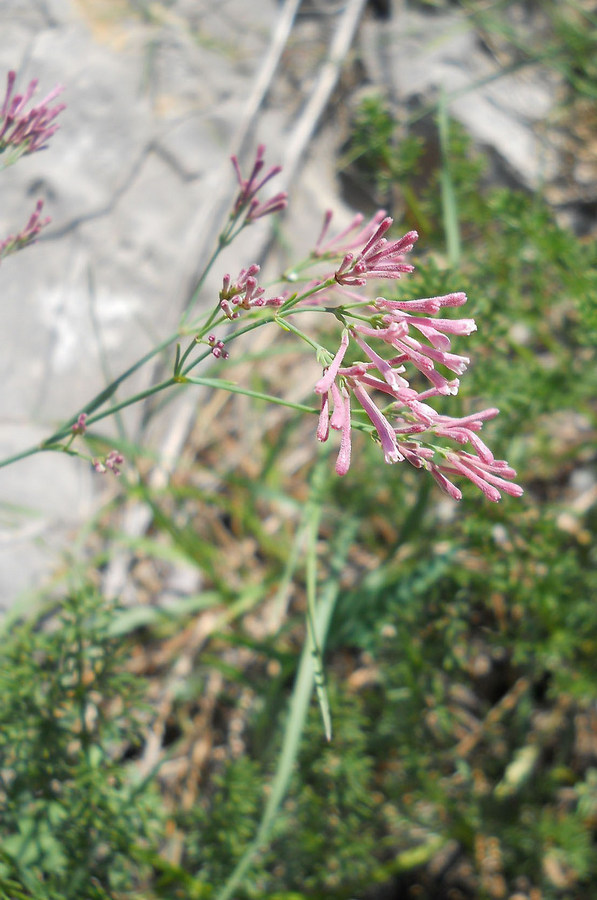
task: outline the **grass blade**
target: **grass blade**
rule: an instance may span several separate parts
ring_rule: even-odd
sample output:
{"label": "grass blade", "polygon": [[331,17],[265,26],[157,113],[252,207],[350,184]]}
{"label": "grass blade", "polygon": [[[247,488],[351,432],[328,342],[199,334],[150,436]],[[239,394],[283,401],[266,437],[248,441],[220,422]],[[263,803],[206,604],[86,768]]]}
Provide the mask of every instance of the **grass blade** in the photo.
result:
{"label": "grass blade", "polygon": [[443,215],[447,254],[450,265],[454,268],[458,267],[461,257],[461,239],[457,203],[450,168],[449,121],[446,95],[442,93],[439,100],[437,118],[442,161],[442,166],[440,174],[440,179]]}
{"label": "grass blade", "polygon": [[[290,703],[289,712],[282,748],[266,806],[256,836],[241,858],[224,887],[216,896],[216,900],[231,900],[253,863],[256,855],[266,842],[274,821],[288,789],[298,752],[314,684],[316,671],[311,640],[307,640],[302,651],[298,672]],[[339,578],[358,524],[350,519],[342,525],[331,560],[330,577],[322,591],[315,611],[314,624],[323,646],[339,592]]]}

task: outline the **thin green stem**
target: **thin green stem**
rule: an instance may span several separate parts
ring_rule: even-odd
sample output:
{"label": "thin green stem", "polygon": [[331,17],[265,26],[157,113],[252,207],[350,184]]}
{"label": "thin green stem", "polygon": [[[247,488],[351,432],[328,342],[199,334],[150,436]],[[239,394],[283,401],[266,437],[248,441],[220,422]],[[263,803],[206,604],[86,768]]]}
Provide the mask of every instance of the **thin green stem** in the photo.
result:
{"label": "thin green stem", "polygon": [[300,294],[295,295],[289,298],[279,309],[279,314],[285,314],[296,305],[309,297],[326,289],[332,286],[336,283],[335,279],[332,275],[331,277]]}
{"label": "thin green stem", "polygon": [[461,241],[457,202],[450,166],[449,120],[446,96],[443,91],[440,96],[438,107],[437,119],[442,160],[442,168],[440,174],[441,193],[444,225],[448,258],[451,266],[455,268],[459,265],[461,256]]}
{"label": "thin green stem", "polygon": [[[185,305],[180,322],[182,327],[186,324],[205,282],[207,276],[220,253],[226,245],[223,241],[223,235],[220,235],[218,243],[207,263],[202,273],[195,284]],[[212,315],[215,313],[212,310]]]}
{"label": "thin green stem", "polygon": [[[184,366],[196,343],[196,339],[190,343],[183,355],[177,349],[177,369],[176,374],[117,403],[113,402],[114,395],[118,388],[144,365],[166,349],[183,335],[195,330],[189,325],[181,324],[179,328],[145,354],[68,419],[60,428],[40,443],[0,460],[0,468],[44,451],[68,449],[58,445],[67,438],[72,439],[72,426],[76,424],[82,412],[87,415],[87,426],[91,425],[175,385],[187,382],[221,388],[283,405],[304,412],[318,412],[311,407],[301,404],[293,404],[270,395],[241,388],[233,383],[217,379],[202,379],[189,377],[190,372],[211,355],[211,348]],[[293,333],[319,353],[324,349],[288,320],[288,315],[303,312],[332,312],[335,316],[336,310],[319,307],[303,307],[294,310],[295,304],[333,284],[335,279],[331,278],[294,298],[268,316],[262,317],[230,333],[225,339],[228,343],[256,329],[274,321],[281,327]],[[202,325],[198,326],[198,336],[200,340],[214,324],[221,324],[229,320],[223,315],[218,319],[219,306],[216,306]],[[215,251],[207,266],[212,265],[217,255]],[[109,402],[109,408],[95,412]]]}
{"label": "thin green stem", "polygon": [[254,399],[262,400],[302,412],[319,414],[319,410],[305,404],[295,403],[273,395],[253,390],[222,379],[205,377],[189,377],[184,380],[190,383],[218,389],[226,390],[231,393],[235,393],[248,396]]}
{"label": "thin green stem", "polygon": [[[254,839],[249,845],[223,888],[216,896],[215,900],[232,900],[251,868],[259,851],[267,843],[272,827],[288,789],[298,752],[315,680],[315,670],[311,640],[306,640],[302,652],[292,696],[281,751],[263,815]],[[350,519],[342,524],[331,551],[330,566],[330,576],[320,594],[315,615],[315,626],[324,647],[331,618],[340,589],[340,579],[357,526],[356,522]]]}
{"label": "thin green stem", "polygon": [[[110,367],[108,357],[104,343],[99,319],[97,314],[96,303],[97,298],[96,294],[95,281],[92,268],[89,265],[87,273],[88,279],[89,307],[91,321],[97,344],[100,363],[106,386],[111,385],[113,381],[113,377]],[[115,419],[117,429],[121,442],[126,442],[127,438],[126,430],[124,422],[120,415],[116,412]],[[111,405],[115,402],[111,397],[110,400]],[[71,442],[75,439],[75,434],[73,433]]]}
{"label": "thin green stem", "polygon": [[324,348],[318,343],[313,340],[306,334],[290,322],[285,316],[283,317],[277,316],[274,321],[278,324],[285,330],[290,331],[314,349],[319,354]]}
{"label": "thin green stem", "polygon": [[[151,396],[176,384],[182,383],[180,378],[171,377],[170,378],[142,391],[139,392],[101,412],[93,416],[89,416],[86,422],[88,426],[104,419],[115,413]],[[57,432],[49,438],[41,443],[37,449],[42,450],[48,450],[55,449],[55,445],[70,434],[70,429],[68,425],[65,425],[62,430]],[[6,464],[4,460],[0,465]]]}
{"label": "thin green stem", "polygon": [[322,512],[322,499],[324,484],[324,473],[327,468],[327,461],[324,457],[319,463],[314,472],[312,484],[312,493],[308,525],[306,564],[307,624],[307,642],[311,648],[314,670],[314,683],[322,717],[326,739],[331,742],[332,734],[332,729],[330,705],[326,687],[322,651],[316,625],[317,603],[317,575],[318,563],[317,552],[319,529]]}
{"label": "thin green stem", "polygon": [[[109,385],[100,392],[90,401],[75,413],[64,425],[59,431],[49,437],[43,444],[54,443],[64,438],[72,425],[76,423],[81,413],[92,413],[111,398],[119,386],[136,372],[144,365],[165,349],[179,337],[180,333],[176,331],[162,341],[119,376]],[[111,407],[112,412],[123,406],[119,405],[118,407]]]}
{"label": "thin green stem", "polygon": [[[262,318],[232,332],[226,336],[226,342],[229,343],[241,336],[267,324],[273,321],[273,318]],[[187,366],[180,374],[186,377],[188,373],[200,363],[212,354],[211,349],[204,352]],[[222,318],[226,321],[226,316]]]}
{"label": "thin green stem", "polygon": [[181,357],[179,350],[175,361],[174,372],[175,377],[182,375],[184,365],[192,351],[199,343],[201,339],[197,335],[190,343]]}
{"label": "thin green stem", "polygon": [[[220,253],[237,237],[246,225],[244,220],[235,232],[234,228],[238,221],[239,215],[237,214],[228,224],[219,236],[217,244],[195,285],[184,308],[180,323],[184,327],[203,287],[206,279]],[[216,307],[210,315],[204,327],[209,328],[217,315],[218,307]]]}

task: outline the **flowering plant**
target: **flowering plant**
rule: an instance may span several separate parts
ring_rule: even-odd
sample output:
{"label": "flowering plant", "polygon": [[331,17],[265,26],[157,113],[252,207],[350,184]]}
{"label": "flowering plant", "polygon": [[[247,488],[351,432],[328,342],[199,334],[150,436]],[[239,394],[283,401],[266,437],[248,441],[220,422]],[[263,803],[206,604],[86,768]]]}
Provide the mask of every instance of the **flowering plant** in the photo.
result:
{"label": "flowering plant", "polygon": [[[499,413],[492,407],[457,419],[437,412],[430,403],[433,398],[457,394],[459,379],[469,365],[469,358],[452,352],[451,337],[469,335],[477,328],[473,319],[432,318],[441,310],[463,306],[467,297],[461,292],[420,299],[400,300],[364,294],[380,280],[395,280],[415,269],[406,259],[419,236],[412,230],[397,240],[387,238],[394,221],[381,209],[366,224],[359,213],[341,233],[328,237],[333,214],[328,211],[311,255],[282,278],[282,289],[270,296],[258,280],[260,268],[256,263],[242,269],[235,278],[225,273],[217,302],[207,315],[192,320],[192,306],[186,310],[178,330],[76,413],[62,429],[41,444],[1,462],[0,466],[44,449],[86,456],[73,445],[76,438],[84,436],[89,426],[123,408],[179,383],[219,385],[229,391],[253,392],[221,379],[206,379],[193,372],[207,357],[226,360],[231,352],[224,346],[257,327],[271,323],[293,333],[314,350],[324,372],[313,388],[320,401],[319,409],[298,407],[318,414],[317,440],[327,442],[331,429],[340,431],[340,445],[335,467],[338,475],[346,475],[351,465],[353,428],[364,431],[380,444],[386,464],[405,462],[429,472],[443,491],[458,500],[463,495],[452,479],[457,475],[467,478],[494,502],[504,493],[519,497],[523,489],[513,481],[516,473],[505,461],[497,459],[478,435],[484,423]],[[261,200],[263,189],[281,170],[277,165],[263,172],[265,147],[260,145],[249,178],[243,177],[237,157],[231,157],[239,187],[227,222],[195,292],[194,302],[221,250],[258,219],[284,210],[288,199],[284,191]],[[63,106],[48,109],[48,102],[61,90],[57,88],[38,106],[25,115],[22,110],[36,87],[33,81],[25,95],[11,98],[15,74],[10,72],[0,127],[0,151],[9,146],[21,154],[44,148],[56,125],[50,125]],[[117,404],[107,405],[117,387],[154,355],[173,343],[177,344],[172,377]],[[305,311],[334,317],[342,329],[338,349],[333,353],[300,328],[296,319]],[[40,221],[41,200],[24,231],[0,244],[0,257],[31,242],[48,220]],[[124,458],[114,449],[102,460],[88,457],[97,471],[119,473]],[[242,318],[247,322],[217,338],[215,330]],[[430,384],[426,388],[412,387],[408,367]],[[305,274],[314,267],[324,270],[311,279]],[[192,339],[183,352],[180,342],[191,333]],[[437,443],[437,439],[452,441],[457,447]]]}
{"label": "flowering plant", "polygon": [[[335,430],[340,436],[334,471],[344,477],[350,470],[357,431],[378,444],[386,464],[406,463],[428,472],[443,491],[457,501],[463,495],[454,480],[465,477],[493,502],[503,495],[521,496],[514,469],[495,456],[479,435],[485,423],[499,413],[492,407],[454,418],[436,410],[433,402],[456,395],[470,358],[453,351],[452,338],[468,336],[477,329],[472,318],[452,318],[450,312],[463,306],[467,298],[461,291],[419,299],[398,299],[380,289],[414,270],[408,259],[419,237],[414,230],[392,238],[393,220],[381,209],[367,223],[360,213],[340,232],[329,234],[334,215],[328,211],[313,249],[303,261],[282,275],[274,288],[260,283],[260,265],[251,262],[234,275],[223,274],[219,292],[205,313],[196,309],[207,278],[222,252],[251,224],[284,210],[289,200],[284,191],[269,195],[265,192],[281,167],[265,167],[265,148],[259,145],[249,176],[244,178],[238,158],[231,157],[238,184],[227,219],[192,296],[175,330],[81,407],[58,430],[43,441],[0,461],[1,467],[44,451],[60,452],[86,460],[98,474],[126,475],[125,446],[107,446],[103,455],[86,451],[98,441],[95,426],[120,411],[179,385],[200,385],[263,399],[312,415],[316,440],[325,444]],[[323,671],[322,651],[340,587],[340,571],[357,528],[354,520],[342,524],[327,591],[319,597],[317,548],[322,504],[320,492],[322,467],[316,467],[303,521],[307,634],[298,670],[280,762],[256,838],[241,857],[219,900],[230,900],[267,835],[288,784],[313,687],[317,693],[326,736],[331,739],[331,718]],[[316,403],[292,403],[282,397],[261,393],[218,375],[240,337],[266,325],[291,334],[314,354],[320,369],[308,387]],[[53,123],[62,106],[48,107],[58,88],[28,114],[24,108],[36,88],[33,81],[24,96],[12,96],[16,76],[11,72],[0,118],[0,152],[10,161],[44,148],[57,127]],[[140,369],[170,350],[172,368],[168,376],[123,399],[115,396]],[[31,244],[50,219],[41,219],[41,200],[23,231],[0,242],[0,258]],[[335,330],[329,344],[320,342],[317,322],[331,322]],[[211,369],[199,375],[200,366]]]}
{"label": "flowering plant", "polygon": [[[380,210],[351,243],[343,245],[345,252],[329,286],[323,289],[355,301],[335,308],[335,313],[345,324],[338,350],[314,388],[322,399],[317,436],[320,441],[328,440],[330,427],[341,431],[341,442],[336,464],[336,472],[342,476],[349,470],[351,456],[351,395],[356,399],[369,420],[388,464],[407,461],[415,467],[428,470],[442,489],[456,500],[463,495],[447,476],[464,475],[492,501],[500,500],[500,491],[516,496],[522,495],[522,489],[511,481],[517,473],[504,461],[497,459],[478,435],[485,421],[497,415],[498,409],[490,408],[465,417],[455,418],[437,413],[426,401],[437,396],[456,394],[459,386],[458,378],[448,379],[435,365],[458,375],[464,374],[470,358],[452,353],[450,335],[468,335],[477,329],[473,319],[429,318],[441,309],[462,306],[468,298],[460,292],[437,297],[400,301],[378,297],[371,301],[343,287],[362,287],[375,278],[396,279],[415,268],[403,261],[419,236],[413,230],[394,242],[384,238],[393,221]],[[405,364],[410,364],[431,383],[431,387],[421,391],[411,388]],[[366,361],[342,366],[351,341],[364,353]],[[473,452],[443,447],[431,442],[434,437],[448,438],[462,445],[469,444]],[[344,242],[361,226],[362,220],[358,215],[340,237]],[[371,391],[377,391],[389,401],[383,412],[372,399]],[[392,353],[384,358],[371,343],[379,343]],[[356,256],[348,250],[364,240],[364,246]],[[328,213],[323,232],[332,218]],[[340,246],[338,237],[329,247]]]}

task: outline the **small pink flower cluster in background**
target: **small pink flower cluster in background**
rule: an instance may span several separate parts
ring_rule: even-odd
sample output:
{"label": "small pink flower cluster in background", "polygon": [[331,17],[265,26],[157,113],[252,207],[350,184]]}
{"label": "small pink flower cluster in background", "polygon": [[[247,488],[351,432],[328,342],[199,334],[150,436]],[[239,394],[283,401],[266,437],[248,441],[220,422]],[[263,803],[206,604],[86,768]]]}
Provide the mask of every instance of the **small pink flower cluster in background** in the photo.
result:
{"label": "small pink flower cluster in background", "polygon": [[225,360],[229,358],[229,354],[225,347],[223,340],[218,340],[214,334],[209,334],[207,340],[212,349],[212,355],[217,359],[223,359]]}
{"label": "small pink flower cluster in background", "polygon": [[[109,470],[116,476],[121,475],[121,467],[125,460],[123,455],[119,451],[112,449],[105,457],[101,458],[94,457],[91,461],[94,470],[99,474],[106,474]],[[72,425],[71,429],[73,436],[81,436],[86,434],[88,414],[84,412],[79,414],[76,422]]]}
{"label": "small pink flower cluster in background", "polygon": [[20,232],[15,235],[10,235],[0,242],[0,260],[9,255],[34,243],[41,229],[47,225],[51,221],[50,217],[41,218],[41,213],[43,206],[43,201],[39,200],[27,224]]}
{"label": "small pink flower cluster in background", "polygon": [[88,414],[84,412],[79,415],[76,423],[72,426],[72,430],[73,434],[78,435],[85,435],[87,428],[87,422]]}
{"label": "small pink flower cluster in background", "polygon": [[111,471],[114,475],[118,476],[122,473],[120,467],[124,462],[124,456],[116,450],[111,450],[103,460],[96,458],[92,460],[93,469],[100,474],[106,474],[107,471]]}
{"label": "small pink flower cluster in background", "polygon": [[[459,378],[448,378],[435,367],[440,365],[457,376],[463,374],[469,363],[469,358],[452,352],[450,336],[468,335],[477,329],[473,319],[429,318],[443,308],[462,306],[466,301],[466,294],[459,292],[437,297],[402,301],[379,298],[366,305],[370,322],[356,321],[344,330],[338,351],[314,389],[322,397],[317,436],[320,441],[328,440],[330,427],[341,432],[340,448],[336,463],[337,474],[345,475],[351,462],[351,396],[355,398],[376,430],[386,463],[407,461],[415,467],[428,470],[442,489],[455,499],[461,499],[461,491],[450,481],[453,475],[465,476],[492,501],[499,501],[502,492],[519,498],[523,489],[511,481],[517,474],[505,461],[498,460],[478,435],[485,421],[497,415],[499,411],[493,407],[465,417],[455,418],[438,414],[426,401],[436,396],[457,394]],[[411,231],[398,241],[388,241],[384,236],[393,222],[380,211],[363,231],[367,242],[356,256],[347,251],[334,275],[338,286],[363,286],[369,278],[397,279],[414,268],[404,263],[404,254],[411,250],[419,235]],[[414,366],[432,385],[423,391],[414,390],[405,376],[405,363]],[[351,341],[365,354],[366,361],[342,366]],[[453,450],[430,443],[436,437],[448,438],[461,445],[470,445],[471,452],[458,448]],[[370,391],[377,391],[387,398],[387,408],[383,413],[372,399]],[[362,219],[355,219],[343,237],[360,226]],[[371,345],[372,340],[381,344],[380,352]],[[351,293],[353,299],[363,300],[357,293]],[[382,356],[383,345],[390,355]]]}
{"label": "small pink flower cluster in background", "polygon": [[7,78],[7,89],[0,113],[0,154],[9,149],[9,163],[15,161],[19,156],[45,149],[50,138],[60,126],[52,123],[65,107],[64,103],[51,107],[50,103],[62,90],[62,86],[56,86],[40,103],[25,111],[26,106],[37,88],[37,80],[32,80],[23,95],[18,94],[13,97],[13,92],[16,76],[15,71],[9,71]]}
{"label": "small pink flower cluster in background", "polygon": [[236,319],[240,314],[240,309],[246,310],[269,306],[277,307],[281,306],[287,297],[287,293],[270,298],[264,298],[265,288],[258,286],[256,276],[261,269],[256,263],[245,269],[241,270],[234,283],[229,274],[225,274],[219,295],[221,311],[230,319]]}
{"label": "small pink flower cluster in background", "polygon": [[238,179],[240,190],[233,206],[232,217],[236,218],[246,210],[244,219],[245,223],[250,223],[261,217],[280,211],[286,208],[288,200],[287,192],[280,192],[262,203],[256,196],[266,183],[281,171],[281,166],[273,166],[259,181],[259,177],[264,165],[264,159],[265,145],[260,145],[257,150],[256,157],[251,174],[248,179],[243,179],[237,157],[232,155],[231,159]]}

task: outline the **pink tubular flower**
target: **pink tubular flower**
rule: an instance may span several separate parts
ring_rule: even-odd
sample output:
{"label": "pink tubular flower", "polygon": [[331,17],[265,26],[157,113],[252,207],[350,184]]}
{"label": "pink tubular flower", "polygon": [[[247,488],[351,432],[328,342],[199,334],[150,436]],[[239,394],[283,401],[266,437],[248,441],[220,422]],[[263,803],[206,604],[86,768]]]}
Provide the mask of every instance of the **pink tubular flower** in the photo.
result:
{"label": "pink tubular flower", "polygon": [[409,232],[400,239],[396,241],[389,242],[384,236],[393,223],[391,217],[385,217],[379,224],[375,231],[367,241],[361,252],[356,257],[351,253],[346,253],[341,264],[335,273],[335,278],[338,284],[343,285],[363,286],[369,278],[398,279],[404,273],[413,271],[414,267],[403,262],[404,255],[411,250],[419,236],[416,231]]}
{"label": "pink tubular flower", "polygon": [[[438,414],[429,406],[417,400],[397,420],[396,432],[398,436],[418,434],[424,440],[423,433],[427,432],[430,437],[445,437],[461,444],[470,444],[475,454],[462,450],[450,450],[436,446],[426,447],[417,441],[402,442],[399,438],[398,446],[410,463],[419,468],[425,468],[430,472],[442,490],[455,499],[461,499],[461,492],[447,476],[459,475],[467,478],[491,500],[497,502],[502,492],[518,498],[524,490],[512,481],[517,472],[504,461],[496,460],[491,450],[478,436],[477,432],[483,427],[484,422],[498,415],[500,410],[493,408],[485,409],[467,416],[456,418]],[[436,454],[440,456],[440,463],[435,460]]]}
{"label": "pink tubular flower", "polygon": [[338,475],[345,475],[349,470],[351,459],[351,418],[350,397],[347,390],[344,387],[340,392],[341,407],[337,401],[334,412],[341,410],[341,422],[335,424],[333,415],[330,423],[333,427],[341,429],[341,441],[335,468]]}
{"label": "pink tubular flower", "polygon": [[[321,411],[316,436],[319,441],[324,442],[328,439],[330,426],[336,430],[341,430],[341,442],[335,468],[338,475],[345,475],[349,470],[351,458],[351,414],[349,393],[345,387],[340,388],[333,381],[329,390],[322,394]],[[331,393],[334,407],[331,417],[329,411],[329,399]]]}
{"label": "pink tubular flower", "polygon": [[120,467],[124,462],[124,458],[122,454],[115,450],[111,450],[107,456],[105,460],[105,464],[107,468],[111,470],[116,476],[120,475]]}
{"label": "pink tubular flower", "polygon": [[321,379],[315,384],[315,392],[321,394],[327,394],[336,378],[339,369],[349,344],[349,338],[348,331],[343,330],[340,346],[332,362],[325,372]]}
{"label": "pink tubular flower", "polygon": [[[378,434],[386,462],[390,464],[405,459],[399,449],[395,431],[387,419],[377,407],[361,383],[359,375],[365,371],[357,366],[344,370],[340,369],[339,374],[342,379],[341,387],[334,380],[323,394],[317,434],[318,441],[326,441],[329,436],[329,426],[342,431],[341,445],[336,463],[336,474],[343,475],[348,472],[351,458],[351,434],[350,389],[371,421]],[[329,411],[329,397],[330,393],[334,404],[334,409],[331,417]],[[318,383],[320,394],[323,379]]]}
{"label": "pink tubular flower", "polygon": [[388,300],[382,297],[377,298],[375,302],[375,306],[380,309],[390,310],[400,310],[406,312],[417,312],[434,313],[438,312],[440,308],[449,307],[457,307],[463,305],[467,302],[467,295],[463,292],[457,292],[445,295],[428,298],[400,301],[402,300]]}
{"label": "pink tubular flower", "polygon": [[353,392],[375,427],[379,436],[386,463],[391,464],[403,460],[404,456],[399,451],[395,432],[384,415],[375,405],[361,384],[356,382],[352,384]]}
{"label": "pink tubular flower", "polygon": [[256,276],[261,269],[256,263],[245,269],[241,270],[235,282],[232,282],[230,275],[226,274],[223,279],[223,284],[219,294],[221,311],[230,319],[236,319],[240,314],[240,309],[247,309],[269,306],[280,307],[288,296],[288,292],[272,298],[264,298],[265,288],[258,286]]}
{"label": "pink tubular flower", "polygon": [[[315,386],[315,392],[323,395],[317,434],[319,441],[327,441],[329,434],[329,426],[342,431],[341,445],[336,464],[336,472],[342,476],[348,471],[351,457],[351,428],[349,387],[378,432],[386,462],[390,463],[399,461],[404,458],[398,450],[395,432],[386,418],[375,405],[362,385],[362,380],[370,366],[366,364],[340,368],[349,343],[349,333],[344,330],[340,346],[332,362]],[[330,393],[335,407],[331,416],[329,412],[329,397]],[[342,379],[339,387],[336,381],[338,377]]]}
{"label": "pink tubular flower", "polygon": [[262,203],[257,199],[256,195],[268,181],[281,171],[281,166],[273,166],[260,181],[259,176],[265,163],[263,158],[265,151],[265,145],[259,145],[251,174],[248,179],[243,179],[237,157],[232,155],[231,160],[235,170],[240,189],[233,207],[232,217],[235,218],[245,211],[245,222],[252,222],[259,218],[284,209],[287,205],[287,192],[281,192]]}
{"label": "pink tubular flower", "polygon": [[38,82],[33,79],[23,95],[12,95],[16,78],[15,71],[9,71],[7,79],[7,87],[5,97],[0,110],[0,154],[9,149],[7,165],[14,162],[21,156],[45,149],[50,138],[59,126],[52,124],[60,112],[65,108],[64,103],[49,107],[50,102],[63,90],[62,86],[57,86],[38,104],[25,113],[25,107],[35,92]]}
{"label": "pink tubular flower", "polygon": [[[355,338],[372,360],[377,355],[364,340],[362,336],[381,339],[398,351],[399,355],[388,361],[383,361],[383,366],[378,368],[387,380],[388,368],[394,379],[396,370],[392,366],[409,361],[433,384],[436,391],[444,395],[457,393],[459,383],[457,379],[449,381],[446,377],[435,369],[434,362],[438,362],[457,374],[463,374],[469,362],[468,357],[458,356],[441,349],[426,345],[408,335],[408,329],[411,324],[416,323],[414,317],[397,321],[386,321],[388,317],[384,317],[385,328],[375,328],[359,323],[353,326]],[[450,346],[448,338],[444,346]]]}
{"label": "pink tubular flower", "polygon": [[[451,475],[463,475],[479,488],[488,499],[497,503],[501,498],[501,492],[506,493],[514,497],[520,497],[523,493],[523,488],[510,480],[516,476],[515,470],[509,466],[507,462],[502,460],[494,460],[490,463],[484,462],[477,457],[464,450],[445,452],[446,462],[438,464],[432,463],[429,468],[439,485],[451,495],[456,489],[446,476]],[[437,475],[441,476],[441,483],[438,479]]]}
{"label": "pink tubular flower", "polygon": [[41,213],[43,206],[43,201],[39,200],[34,211],[31,215],[27,224],[17,235],[10,235],[0,243],[0,261],[5,257],[22,249],[35,242],[42,228],[48,225],[51,221],[50,217],[41,218]]}
{"label": "pink tubular flower", "polygon": [[465,417],[457,418],[436,414],[434,422],[434,433],[439,436],[447,437],[461,444],[470,443],[482,462],[489,465],[493,464],[495,460],[492,452],[476,433],[482,428],[483,422],[498,415],[500,411],[496,408],[490,408]]}

